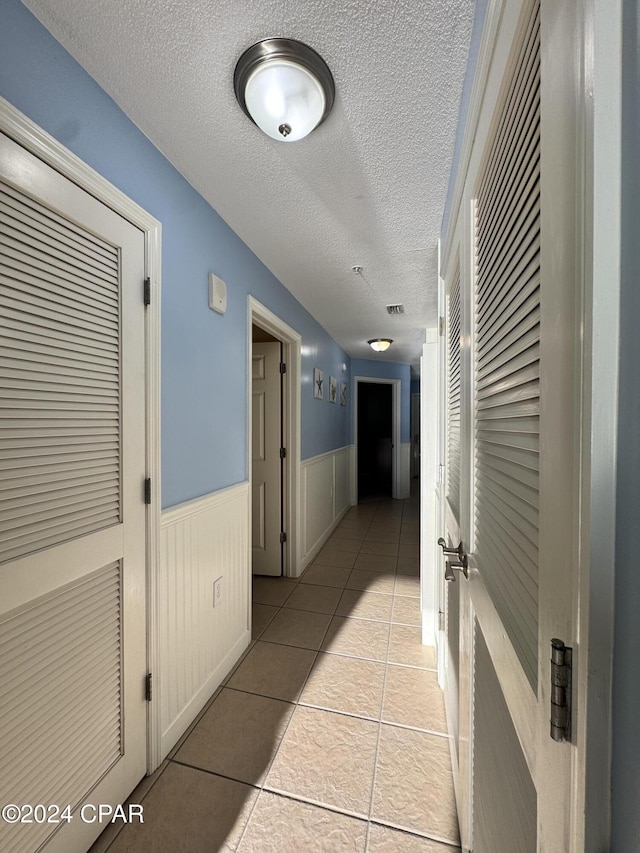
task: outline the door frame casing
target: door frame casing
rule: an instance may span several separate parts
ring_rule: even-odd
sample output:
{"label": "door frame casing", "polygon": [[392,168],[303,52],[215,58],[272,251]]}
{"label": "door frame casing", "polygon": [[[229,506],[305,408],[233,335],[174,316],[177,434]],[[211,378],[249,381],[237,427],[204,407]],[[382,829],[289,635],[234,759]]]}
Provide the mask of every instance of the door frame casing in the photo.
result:
{"label": "door frame casing", "polygon": [[355,504],[358,503],[358,391],[359,383],[392,385],[392,442],[393,446],[392,459],[392,499],[402,499],[401,486],[399,479],[401,468],[400,456],[401,452],[400,440],[401,436],[401,408],[400,404],[401,386],[401,380],[396,379],[356,376],[354,380],[354,397],[353,404],[355,463],[355,476],[354,480]]}
{"label": "door frame casing", "polygon": [[[301,335],[250,294],[247,299],[247,435],[246,460],[249,484],[252,477],[251,441],[252,433],[252,337],[251,328],[254,324],[277,338],[283,345],[282,358],[287,367],[284,377],[282,399],[282,428],[286,454],[282,496],[284,529],[287,535],[283,553],[283,577],[297,577],[301,560],[299,527],[300,509],[301,399]],[[248,500],[248,531],[252,530],[252,503]]]}
{"label": "door frame casing", "polygon": [[[146,601],[147,671],[154,673],[154,687],[157,688],[162,674],[159,657],[158,598],[157,570],[159,555],[161,494],[160,437],[160,334],[161,282],[161,223],[0,95],[0,130],[29,152],[67,178],[143,232],[145,247],[145,274],[151,280],[151,302],[145,310],[145,420],[146,474],[151,481],[151,502],[146,508]],[[161,763],[161,727],[159,702],[147,702],[147,773],[153,772]],[[141,298],[144,282],[140,282]]]}

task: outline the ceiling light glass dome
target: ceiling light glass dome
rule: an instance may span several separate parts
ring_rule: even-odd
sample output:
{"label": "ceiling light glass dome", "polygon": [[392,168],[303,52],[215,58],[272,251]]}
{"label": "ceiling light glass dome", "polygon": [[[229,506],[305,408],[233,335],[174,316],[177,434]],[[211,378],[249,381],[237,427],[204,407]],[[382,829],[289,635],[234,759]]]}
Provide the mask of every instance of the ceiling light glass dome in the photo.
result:
{"label": "ceiling light glass dome", "polygon": [[331,72],[322,58],[308,46],[292,39],[266,39],[252,46],[239,58],[234,75],[234,88],[239,104],[252,121],[270,137],[279,141],[296,141],[305,137],[327,117],[333,105],[335,89]]}

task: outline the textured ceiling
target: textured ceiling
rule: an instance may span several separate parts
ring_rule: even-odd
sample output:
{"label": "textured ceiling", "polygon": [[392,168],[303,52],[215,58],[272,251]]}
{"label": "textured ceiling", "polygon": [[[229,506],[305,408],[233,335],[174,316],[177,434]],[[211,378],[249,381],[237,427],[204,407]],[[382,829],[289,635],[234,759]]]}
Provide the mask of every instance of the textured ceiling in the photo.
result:
{"label": "textured ceiling", "polygon": [[[381,335],[396,341],[382,360],[417,363],[426,326],[435,324],[437,297],[437,241],[445,201],[473,15],[473,0],[190,0],[23,0],[28,7],[325,328],[353,357],[373,357],[366,340]],[[335,75],[336,101],[330,117],[305,140],[285,145],[267,138],[249,121],[235,101],[232,79],[237,58],[252,43],[269,36],[286,36],[306,42],[321,54]],[[388,316],[386,304],[404,303],[404,315]],[[354,264],[363,267],[362,276],[352,273]]]}

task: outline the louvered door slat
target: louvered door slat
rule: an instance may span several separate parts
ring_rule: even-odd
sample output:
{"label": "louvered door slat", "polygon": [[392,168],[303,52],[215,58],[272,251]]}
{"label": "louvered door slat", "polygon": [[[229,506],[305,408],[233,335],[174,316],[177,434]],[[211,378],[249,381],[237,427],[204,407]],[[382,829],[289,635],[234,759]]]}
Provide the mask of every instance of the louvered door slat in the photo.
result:
{"label": "louvered door slat", "polygon": [[28,273],[35,279],[49,279],[50,275],[78,284],[87,279],[94,281],[94,288],[101,290],[109,281],[109,269],[96,268],[90,264],[83,265],[79,263],[69,264],[63,254],[55,255],[36,246],[31,246],[0,232],[0,239],[2,243],[2,263],[12,267],[14,262],[18,262],[18,269]]}
{"label": "louvered door slat", "polygon": [[[94,658],[95,669],[78,668],[75,672],[68,672],[63,676],[59,673],[40,674],[40,663],[36,661],[24,665],[24,656],[20,658],[20,650],[14,650],[13,655],[7,655],[6,667],[14,666],[15,675],[6,682],[7,691],[11,690],[15,702],[6,701],[0,707],[6,722],[6,732],[10,736],[23,725],[22,714],[13,706],[27,700],[30,690],[29,679],[39,677],[42,689],[52,692],[52,701],[47,705],[32,711],[30,729],[35,735],[42,727],[46,727],[51,716],[63,711],[66,704],[65,696],[68,689],[89,688],[93,682],[99,683],[106,669],[116,671],[119,666],[118,662],[110,659],[108,655],[102,660],[103,653],[112,646],[112,639],[103,635],[103,630],[110,618],[108,614],[99,616],[94,615],[93,621],[90,617],[76,621],[73,642],[67,637],[68,633],[55,623],[43,624],[42,630],[47,632],[51,642],[59,645],[60,655],[73,656],[80,662]],[[96,641],[89,650],[86,646],[86,638],[82,638],[80,633],[91,630],[92,620],[97,628]],[[67,608],[70,619],[78,615]],[[76,711],[67,709],[65,713],[73,715]],[[20,672],[16,671],[21,660]],[[31,641],[27,634],[25,642]],[[57,689],[65,686],[65,690]]]}
{"label": "louvered door slat", "polygon": [[539,321],[539,309],[537,292],[539,285],[539,280],[537,275],[530,280],[526,281],[525,285],[503,310],[500,314],[494,317],[489,317],[488,321],[491,325],[483,339],[477,348],[479,362],[492,358],[491,352],[495,347],[495,343],[503,338],[514,329],[528,323],[530,328],[534,327]]}
{"label": "louvered door slat", "polygon": [[10,285],[5,280],[4,285],[3,306],[6,311],[18,314],[28,314],[40,315],[43,311],[52,323],[73,329],[77,328],[85,332],[85,335],[94,331],[100,331],[111,337],[117,337],[117,312],[110,316],[105,312],[92,312],[75,309],[70,303],[63,305],[53,300],[43,299],[29,293],[24,288],[19,294],[11,289]]}
{"label": "louvered door slat", "polygon": [[[54,284],[57,291],[61,293],[65,292],[72,298],[83,293],[86,280],[70,271],[65,275],[63,271],[59,271],[50,264],[39,267],[33,264],[31,258],[26,259],[18,252],[4,253],[4,247],[0,247],[0,274],[7,277],[17,286],[27,284],[37,288],[42,287],[48,283]],[[92,279],[92,290],[97,304],[104,305],[105,309],[112,309],[117,303],[112,290],[103,281]]]}
{"label": "louvered door slat", "polygon": [[[537,131],[539,119],[536,106],[539,95],[539,83],[539,78],[534,81],[532,89],[526,94],[526,101],[520,105],[523,109],[522,120],[518,135],[510,141],[514,155],[507,160],[507,167],[502,174],[496,175],[497,184],[490,184],[487,194],[479,202],[479,213],[488,217],[489,221],[496,221],[500,238],[510,223],[505,215],[513,205],[519,205],[527,195],[526,188],[531,184],[531,178],[534,173],[540,149]],[[513,182],[516,181],[517,191],[513,192]]]}
{"label": "louvered door slat", "polygon": [[461,448],[460,443],[461,419],[461,299],[460,284],[460,269],[458,264],[454,274],[447,301],[447,391],[448,395],[447,408],[447,498],[456,517],[459,517],[460,505]]}
{"label": "louvered door slat", "polygon": [[0,234],[14,228],[18,241],[37,248],[43,254],[50,254],[55,264],[61,258],[74,272],[100,278],[108,281],[117,269],[117,250],[98,238],[90,239],[89,232],[82,230],[65,219],[57,218],[55,213],[30,200],[21,207],[15,208],[15,196],[10,195],[10,187],[6,185],[0,189]]}
{"label": "louvered door slat", "polygon": [[6,210],[10,211],[16,217],[20,217],[27,223],[40,223],[40,227],[57,235],[59,239],[64,241],[71,245],[83,245],[86,252],[106,261],[113,261],[114,255],[114,247],[104,243],[102,239],[98,238],[82,226],[48,208],[44,208],[37,202],[20,192],[20,190],[5,183],[0,190],[3,194]]}
{"label": "louvered door slat", "polygon": [[491,494],[498,501],[503,510],[515,525],[520,525],[523,532],[534,545],[537,540],[537,509],[517,495],[513,491],[509,493],[507,502],[504,490],[501,490],[489,476],[483,475],[477,482],[478,492],[485,491]]}
{"label": "louvered door slat", "polygon": [[[486,199],[483,206],[478,206],[478,214],[486,217],[487,223],[496,229],[496,238],[501,241],[506,240],[513,223],[511,217],[514,210],[523,210],[526,216],[533,202],[532,193],[537,183],[536,176],[540,159],[540,139],[529,139],[526,147],[519,154],[521,172],[518,176],[517,181],[506,183],[496,199]],[[488,253],[492,250],[492,245],[484,245],[478,255],[478,263],[481,267],[488,259]],[[532,130],[538,130],[536,125]],[[514,177],[510,175],[510,180]]]}
{"label": "louvered door slat", "polygon": [[500,164],[508,159],[511,146],[508,142],[509,135],[513,133],[514,125],[518,124],[517,119],[523,92],[527,87],[527,82],[532,75],[539,74],[539,63],[530,62],[531,53],[536,51],[539,38],[539,18],[528,32],[520,52],[520,61],[516,63],[512,78],[508,87],[502,114],[480,186],[479,194],[486,196],[490,191]]}
{"label": "louvered door slat", "polygon": [[508,553],[517,561],[522,570],[519,574],[520,581],[530,590],[531,595],[535,597],[537,571],[535,558],[537,553],[538,542],[537,529],[526,523],[522,517],[508,510],[504,501],[489,490],[483,488],[481,481],[478,493],[491,506],[495,521],[495,532],[500,534],[499,539]]}
{"label": "louvered door slat", "polygon": [[[0,517],[13,522],[0,535],[0,561],[6,561],[118,523],[121,517],[120,480],[120,291],[118,250],[10,186],[0,183],[0,243],[3,263],[0,267],[0,327],[3,345],[0,351],[0,417],[3,423],[3,442],[0,446]],[[19,439],[22,452],[17,453],[11,439]],[[76,446],[79,435],[88,443]],[[91,484],[91,497],[85,490]]]}
{"label": "louvered door slat", "polygon": [[[65,521],[66,516],[61,516],[57,523],[51,523],[49,527],[43,527],[39,540],[40,549],[50,547],[61,540],[65,541],[69,537],[75,538],[107,527],[112,524],[115,511],[114,505],[106,504],[103,508],[83,515],[77,513],[75,519],[71,521]],[[30,532],[20,536],[4,536],[0,537],[3,553],[7,555],[7,559],[17,559],[28,548],[30,553],[34,552],[31,546],[32,536]]]}
{"label": "louvered door slat", "polygon": [[[0,450],[11,450],[14,456],[31,455],[34,444],[40,448],[43,457],[50,453],[56,453],[63,449],[69,452],[82,452],[85,445],[95,445],[98,450],[108,447],[112,450],[117,447],[117,435],[113,440],[98,434],[94,434],[89,431],[85,433],[73,429],[66,431],[61,430],[54,436],[31,430],[14,436],[6,435],[0,439]],[[63,431],[68,438],[68,446],[63,441]]]}
{"label": "louvered door slat", "polygon": [[494,279],[499,286],[492,294],[491,301],[483,305],[478,298],[477,307],[485,312],[485,324],[483,330],[483,335],[489,335],[493,323],[500,320],[503,314],[503,310],[519,299],[526,300],[536,288],[539,275],[539,265],[538,260],[540,247],[539,238],[531,241],[524,252],[513,259],[510,265],[498,271],[499,275],[495,276],[496,270],[493,270]]}
{"label": "louvered door slat", "polygon": [[534,613],[537,593],[533,596],[528,592],[525,580],[528,576],[523,572],[516,574],[511,571],[513,560],[508,548],[503,544],[497,527],[491,534],[487,533],[478,538],[478,545],[485,553],[487,558],[505,578],[502,589],[502,596],[504,600],[504,605],[508,606],[520,628],[512,642],[519,656],[523,658],[521,662],[524,668],[531,665],[538,655],[533,651],[533,640],[537,635],[537,619]]}
{"label": "louvered door slat", "polygon": [[[90,497],[86,496],[82,499],[76,495],[72,501],[54,501],[38,502],[31,515],[32,521],[42,523],[43,527],[50,519],[52,512],[57,511],[59,524],[69,517],[81,519],[94,514],[99,510],[103,511],[107,510],[109,515],[113,510],[113,506],[118,504],[118,492],[114,490],[100,490],[92,492]],[[26,503],[5,512],[0,506],[0,522],[12,525],[12,535],[17,536],[22,527],[22,518]],[[11,537],[9,535],[5,541],[9,541]]]}
{"label": "louvered door slat", "polygon": [[[119,563],[114,563],[78,582],[34,602],[0,619],[0,644],[3,649],[0,666],[0,743],[5,759],[18,749],[17,760],[2,762],[6,769],[0,780],[0,799],[4,802],[52,802],[76,804],[87,795],[92,785],[121,755],[122,699],[121,666],[121,584]],[[32,826],[27,834],[13,827],[3,827],[5,848],[20,852],[36,849],[51,831],[51,825]],[[30,654],[25,667],[24,643],[29,642]]]}
{"label": "louvered door slat", "polygon": [[540,385],[539,380],[540,297],[539,280],[540,210],[540,88],[539,9],[535,10],[509,82],[479,188],[476,209],[475,387],[475,460],[476,474],[475,507],[476,560],[488,590],[534,690],[537,678],[537,614],[539,414]]}
{"label": "louvered door slat", "polygon": [[15,301],[37,309],[44,304],[75,317],[92,319],[96,323],[101,324],[103,316],[107,318],[104,325],[110,327],[109,319],[118,313],[118,306],[116,302],[107,302],[101,299],[94,299],[94,305],[87,305],[79,289],[63,288],[61,287],[52,292],[48,281],[34,279],[27,276],[7,275],[7,286],[12,287],[15,293]]}
{"label": "louvered door slat", "polygon": [[[67,358],[72,365],[74,361],[88,369],[85,359],[95,360],[98,365],[103,364],[110,373],[114,373],[113,338],[102,338],[98,330],[94,336],[84,335],[77,331],[73,334],[64,329],[56,327],[39,318],[30,317],[28,322],[14,312],[12,316],[6,315],[4,319],[4,327],[12,333],[12,337],[3,342],[0,352],[11,355],[10,349],[27,364],[33,361],[40,365],[40,360],[33,357],[30,353],[41,354],[49,351],[56,352],[60,358]],[[14,340],[17,335],[22,335],[28,350],[21,353]]]}
{"label": "louvered door slat", "polygon": [[498,330],[494,338],[487,339],[485,345],[478,347],[478,355],[477,368],[479,381],[484,385],[492,385],[492,378],[497,371],[504,371],[509,372],[509,361],[514,362],[510,372],[517,370],[516,361],[527,353],[539,352],[540,340],[540,315],[537,306],[534,311],[530,310],[520,318],[516,317],[513,323],[510,318],[506,320],[504,327]]}
{"label": "louvered door slat", "polygon": [[5,380],[5,387],[0,390],[0,398],[4,398],[12,394],[18,399],[47,401],[48,400],[60,399],[68,401],[73,400],[79,395],[87,402],[102,403],[104,397],[113,396],[113,383],[106,383],[101,386],[89,388],[78,378],[63,378],[64,382],[58,381],[58,376],[52,375],[43,378],[36,370],[30,379],[35,380],[42,379],[42,390],[35,392],[24,387],[24,379],[19,377],[16,371],[8,369],[7,373],[11,372],[12,376],[7,376]]}
{"label": "louvered door slat", "polygon": [[76,269],[85,272],[90,268],[93,275],[98,275],[108,280],[110,274],[116,271],[117,267],[116,253],[112,252],[110,256],[101,257],[96,252],[96,243],[82,251],[82,245],[71,240],[64,231],[56,230],[40,224],[35,227],[32,220],[31,224],[26,216],[16,215],[14,210],[8,213],[6,208],[0,214],[0,234],[5,234],[13,240],[28,246],[38,245],[43,253],[64,258],[66,262]]}
{"label": "louvered door slat", "polygon": [[509,347],[498,354],[495,359],[487,363],[483,370],[478,372],[482,379],[492,383],[492,387],[496,388],[500,382],[507,381],[510,376],[520,369],[536,363],[539,359],[539,341],[527,346],[517,345]]}
{"label": "louvered door slat", "polygon": [[[498,280],[509,274],[510,270],[519,264],[529,248],[534,242],[537,236],[535,232],[531,230],[539,220],[540,209],[539,204],[539,198],[533,195],[528,195],[524,206],[518,209],[512,215],[514,228],[508,230],[505,235],[501,253],[489,259],[489,263],[478,267],[478,278],[484,280],[491,279]],[[493,292],[484,292],[480,289],[478,303],[479,308],[483,307],[484,303],[493,301]]]}
{"label": "louvered door slat", "polygon": [[23,442],[23,447],[13,446],[12,460],[2,459],[0,463],[0,470],[9,470],[16,466],[13,460],[20,460],[16,463],[26,470],[34,466],[52,461],[57,463],[78,460],[85,460],[89,461],[95,457],[111,458],[115,447],[117,447],[117,442],[94,442],[88,448],[79,443],[73,443],[62,453],[62,448],[59,443],[54,443],[50,439],[40,447],[40,459],[33,459],[32,449],[33,445]]}

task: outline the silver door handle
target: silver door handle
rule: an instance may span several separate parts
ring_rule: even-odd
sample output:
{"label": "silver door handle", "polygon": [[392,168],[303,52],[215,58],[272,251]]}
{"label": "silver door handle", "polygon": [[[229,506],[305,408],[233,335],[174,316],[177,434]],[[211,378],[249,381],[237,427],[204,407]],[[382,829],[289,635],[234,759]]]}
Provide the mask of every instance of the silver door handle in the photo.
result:
{"label": "silver door handle", "polygon": [[468,563],[466,554],[463,554],[459,561],[453,561],[447,560],[445,563],[445,581],[450,582],[454,582],[456,581],[454,570],[458,570],[462,572],[467,580],[468,578]]}
{"label": "silver door handle", "polygon": [[450,548],[446,547],[446,540],[441,536],[438,540],[438,544],[442,549],[444,555],[450,554],[458,556],[458,559],[461,560],[464,556],[464,550],[463,545],[461,540],[456,548]]}

